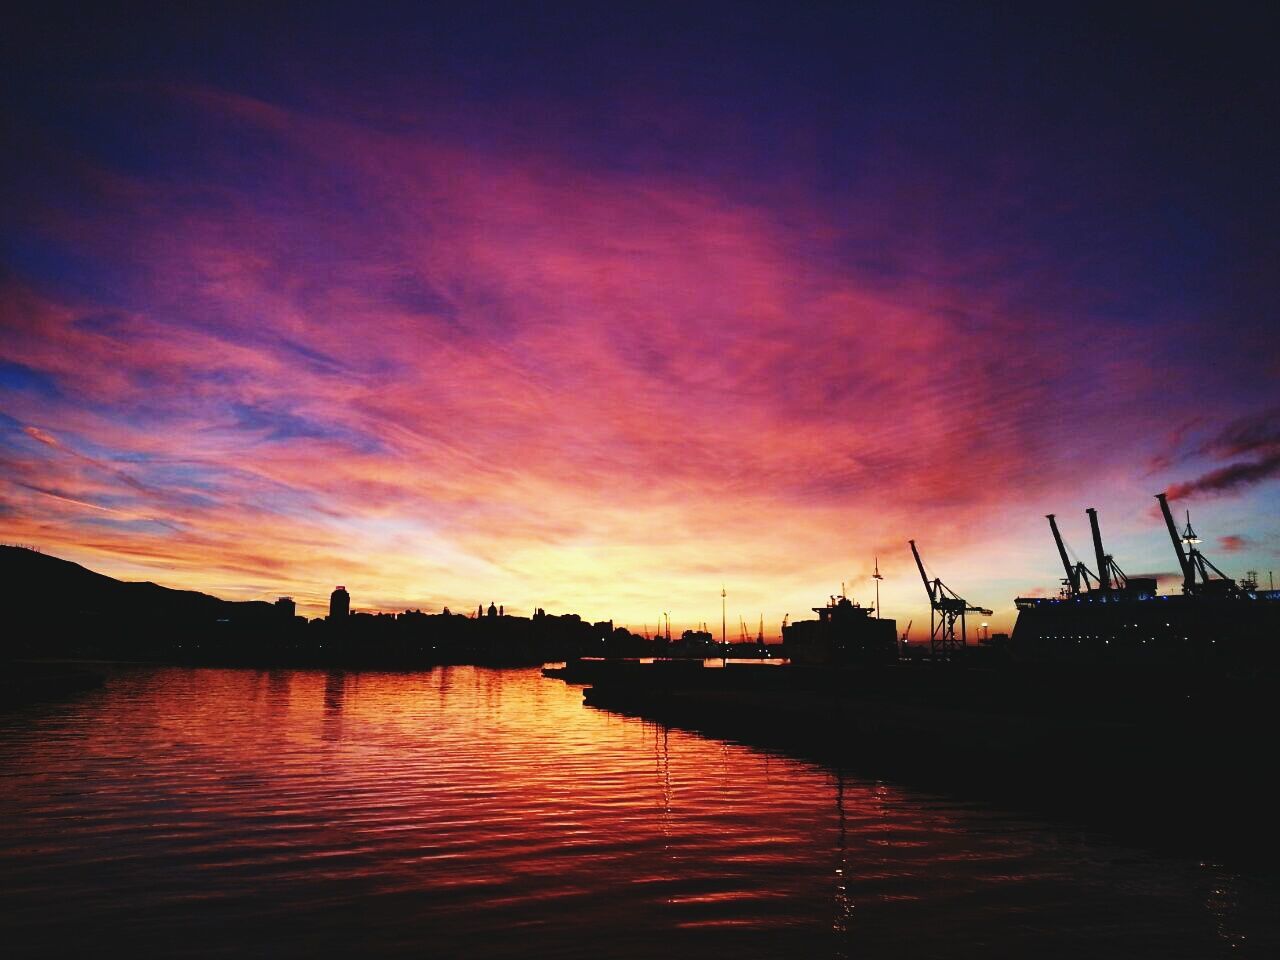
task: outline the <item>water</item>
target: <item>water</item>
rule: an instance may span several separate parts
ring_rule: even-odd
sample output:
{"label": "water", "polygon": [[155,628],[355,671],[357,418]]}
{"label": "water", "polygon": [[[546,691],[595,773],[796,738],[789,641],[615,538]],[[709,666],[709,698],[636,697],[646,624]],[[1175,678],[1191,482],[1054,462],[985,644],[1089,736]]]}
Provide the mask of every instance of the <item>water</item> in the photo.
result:
{"label": "water", "polygon": [[1276,879],[1207,862],[1160,857],[1085,834],[830,771],[814,765],[582,707],[580,691],[530,672],[451,668],[411,675],[116,668],[103,689],[74,700],[0,715],[0,933],[6,954],[72,954],[127,949],[178,956],[302,956],[347,953],[479,958],[755,956],[849,957],[1195,957],[1280,955]]}

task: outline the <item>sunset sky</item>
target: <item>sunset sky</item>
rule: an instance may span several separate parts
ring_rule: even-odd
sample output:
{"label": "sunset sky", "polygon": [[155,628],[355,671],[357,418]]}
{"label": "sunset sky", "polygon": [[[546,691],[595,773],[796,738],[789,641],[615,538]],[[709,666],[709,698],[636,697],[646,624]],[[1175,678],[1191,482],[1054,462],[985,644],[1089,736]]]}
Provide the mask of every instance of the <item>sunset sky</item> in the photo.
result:
{"label": "sunset sky", "polygon": [[1008,628],[1016,594],[1054,592],[1061,573],[1043,514],[1054,511],[1070,544],[1093,567],[1084,507],[1098,507],[1109,548],[1127,573],[1172,576],[1176,563],[1151,495],[1168,488],[1226,572],[1280,570],[1280,85],[1263,23],[1231,7],[1117,18],[1067,4],[1054,16],[900,5],[598,5],[229,6],[200,15],[165,6],[45,13],[0,36],[4,184],[0,189],[0,541],[27,544],[109,574],[248,599],[290,594],[313,616],[339,582],[359,609],[541,607],[643,627],[670,610],[673,628],[719,619],[723,583],[731,622],[797,618],[846,583],[856,600],[872,603],[872,557],[880,555],[885,615],[927,624],[927,606],[906,542],[915,537],[932,571]]}

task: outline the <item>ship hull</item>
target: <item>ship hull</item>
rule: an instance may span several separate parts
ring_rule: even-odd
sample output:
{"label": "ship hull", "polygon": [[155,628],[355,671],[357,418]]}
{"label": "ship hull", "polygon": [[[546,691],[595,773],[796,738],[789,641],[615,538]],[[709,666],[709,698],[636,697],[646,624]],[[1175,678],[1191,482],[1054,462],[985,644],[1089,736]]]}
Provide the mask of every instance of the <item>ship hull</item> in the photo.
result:
{"label": "ship hull", "polygon": [[1009,643],[1013,658],[1026,662],[1100,664],[1140,664],[1221,669],[1230,672],[1275,673],[1280,665],[1280,598],[1161,596],[1136,599],[1073,599],[1019,598],[1019,614]]}

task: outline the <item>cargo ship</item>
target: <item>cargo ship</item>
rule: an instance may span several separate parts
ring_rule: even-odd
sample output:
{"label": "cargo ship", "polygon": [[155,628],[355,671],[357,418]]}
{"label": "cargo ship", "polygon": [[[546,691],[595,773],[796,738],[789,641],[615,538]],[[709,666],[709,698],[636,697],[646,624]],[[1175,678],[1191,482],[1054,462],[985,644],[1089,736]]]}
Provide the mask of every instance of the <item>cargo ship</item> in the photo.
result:
{"label": "cargo ship", "polygon": [[1072,564],[1053,515],[1047,517],[1065,574],[1058,597],[1020,597],[1015,599],[1018,615],[1009,644],[1012,657],[1024,662],[1126,665],[1209,670],[1242,675],[1275,674],[1280,666],[1280,591],[1259,589],[1256,573],[1238,581],[1224,574],[1197,546],[1200,541],[1191,525],[1189,512],[1182,532],[1175,524],[1165,493],[1157,498],[1178,562],[1182,580],[1180,595],[1160,595],[1154,577],[1127,577],[1103,546],[1096,510],[1088,508],[1097,572],[1080,561]]}
{"label": "cargo ship", "polygon": [[783,653],[793,664],[827,664],[831,665],[883,663],[895,660],[899,656],[895,620],[880,618],[875,608],[862,606],[845,596],[842,588],[841,596],[831,596],[827,606],[812,608],[819,618],[794,622],[783,626]]}

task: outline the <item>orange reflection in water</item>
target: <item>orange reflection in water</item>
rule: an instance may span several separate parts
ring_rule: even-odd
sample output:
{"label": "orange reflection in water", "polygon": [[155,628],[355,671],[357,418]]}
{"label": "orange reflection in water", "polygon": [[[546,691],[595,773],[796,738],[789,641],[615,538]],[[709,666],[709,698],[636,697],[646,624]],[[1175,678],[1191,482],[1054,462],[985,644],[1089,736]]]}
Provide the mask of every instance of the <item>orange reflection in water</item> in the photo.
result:
{"label": "orange reflection in water", "polygon": [[1219,886],[1196,865],[1158,863],[1086,842],[982,810],[831,772],[818,766],[583,707],[579,690],[528,672],[451,668],[413,674],[119,669],[102,690],[83,699],[0,718],[0,754],[9,787],[0,803],[0,884],[8,942],[74,951],[112,942],[175,954],[237,953],[247,945],[280,956],[347,951],[479,956],[765,956],[781,952],[836,956],[973,955],[993,942],[1027,955],[1064,944],[1105,957],[1161,950],[1163,956],[1213,955],[1226,923],[1238,944],[1275,943],[1268,885],[1235,877],[1230,904],[1208,894]]}

